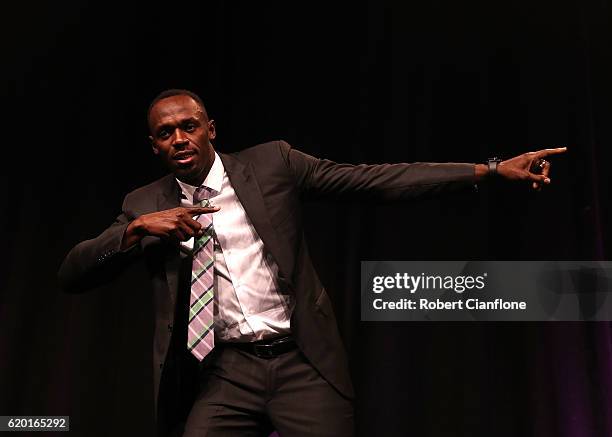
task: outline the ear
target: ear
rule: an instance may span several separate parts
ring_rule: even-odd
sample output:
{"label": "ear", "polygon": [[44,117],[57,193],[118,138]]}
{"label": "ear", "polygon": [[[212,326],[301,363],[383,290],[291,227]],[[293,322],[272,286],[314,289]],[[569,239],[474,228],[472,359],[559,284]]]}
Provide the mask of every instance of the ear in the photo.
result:
{"label": "ear", "polygon": [[211,139],[211,140],[216,138],[216,125],[215,120],[211,119],[208,123],[209,135],[209,139]]}
{"label": "ear", "polygon": [[150,136],[148,137],[151,143],[152,149],[154,154],[157,155],[159,154],[159,150],[157,145],[152,136]]}

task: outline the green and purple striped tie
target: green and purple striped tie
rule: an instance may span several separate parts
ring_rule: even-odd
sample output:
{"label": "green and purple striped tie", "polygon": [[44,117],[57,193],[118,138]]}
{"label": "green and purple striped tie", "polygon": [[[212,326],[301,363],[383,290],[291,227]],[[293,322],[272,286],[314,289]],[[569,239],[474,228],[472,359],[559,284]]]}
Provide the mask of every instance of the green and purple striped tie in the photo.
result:
{"label": "green and purple striped tie", "polygon": [[[214,302],[214,244],[213,235],[214,231],[212,214],[202,214],[195,219],[202,224],[203,233],[201,237],[196,237],[194,242],[189,316],[188,329],[188,348],[195,357],[200,361],[214,348],[213,314]],[[210,189],[206,187],[199,187],[194,194],[194,206],[209,206]]]}

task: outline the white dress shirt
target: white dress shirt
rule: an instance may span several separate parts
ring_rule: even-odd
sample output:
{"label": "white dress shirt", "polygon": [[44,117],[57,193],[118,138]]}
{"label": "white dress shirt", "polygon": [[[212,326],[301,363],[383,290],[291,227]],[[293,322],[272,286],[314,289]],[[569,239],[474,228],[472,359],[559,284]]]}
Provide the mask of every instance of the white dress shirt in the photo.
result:
{"label": "white dress shirt", "polygon": [[[219,211],[212,214],[213,219],[215,251],[214,280],[214,328],[216,340],[230,342],[242,342],[259,340],[290,333],[290,319],[293,308],[292,296],[280,293],[278,283],[278,267],[267,250],[248,217],[230,182],[220,158],[215,151],[215,158],[209,173],[202,185],[214,190],[210,199],[212,205],[220,207]],[[193,196],[196,188],[177,179],[183,194],[181,206],[193,207]],[[189,251],[193,246],[194,238],[181,244]]]}

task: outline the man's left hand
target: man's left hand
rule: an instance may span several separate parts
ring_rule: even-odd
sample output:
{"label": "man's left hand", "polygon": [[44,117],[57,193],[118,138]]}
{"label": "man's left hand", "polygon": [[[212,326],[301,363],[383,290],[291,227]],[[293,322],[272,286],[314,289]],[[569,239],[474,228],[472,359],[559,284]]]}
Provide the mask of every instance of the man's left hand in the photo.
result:
{"label": "man's left hand", "polygon": [[[549,176],[551,164],[543,158],[549,156],[564,153],[567,149],[565,146],[560,148],[554,148],[525,153],[507,160],[500,162],[497,167],[497,172],[500,177],[510,180],[518,180],[531,181],[532,188],[539,191],[543,185],[551,182]],[[483,175],[481,171],[485,170],[485,175],[488,171],[487,166],[482,165],[483,168],[477,169],[477,174]]]}

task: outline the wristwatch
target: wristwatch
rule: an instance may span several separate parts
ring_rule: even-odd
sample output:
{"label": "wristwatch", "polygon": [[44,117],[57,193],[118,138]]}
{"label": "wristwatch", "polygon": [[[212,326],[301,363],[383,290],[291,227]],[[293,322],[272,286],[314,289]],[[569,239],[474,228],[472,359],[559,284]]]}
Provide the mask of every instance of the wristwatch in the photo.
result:
{"label": "wristwatch", "polygon": [[503,160],[497,157],[492,157],[494,158],[490,158],[487,160],[488,172],[488,176],[495,176],[499,173],[498,172],[497,168],[500,162]]}

